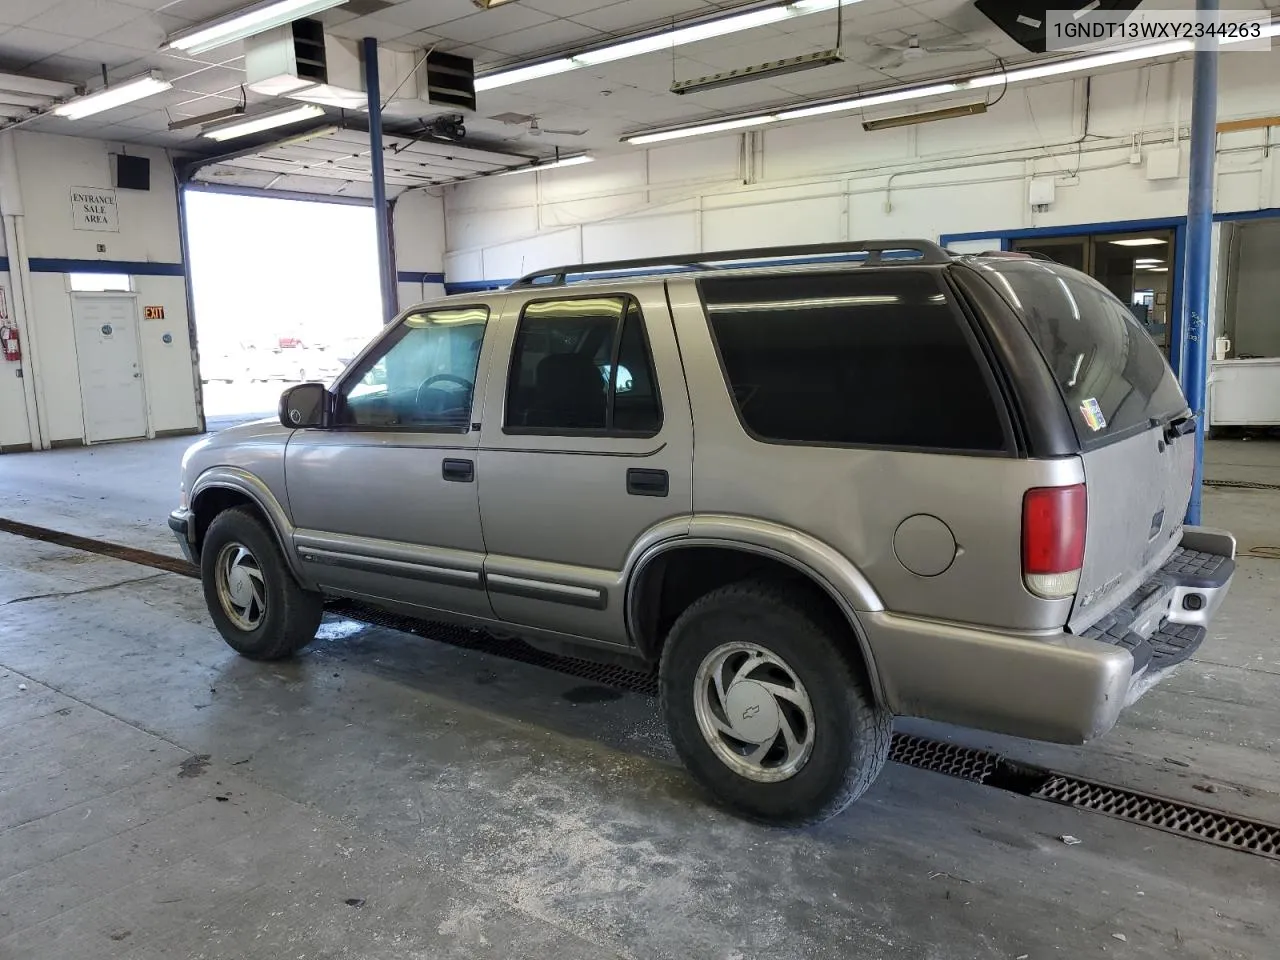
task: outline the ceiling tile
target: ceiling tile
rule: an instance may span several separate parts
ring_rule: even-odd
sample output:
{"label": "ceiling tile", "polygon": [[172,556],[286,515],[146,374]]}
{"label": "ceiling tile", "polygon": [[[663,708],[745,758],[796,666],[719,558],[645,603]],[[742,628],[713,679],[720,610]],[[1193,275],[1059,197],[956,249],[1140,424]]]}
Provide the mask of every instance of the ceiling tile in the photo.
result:
{"label": "ceiling tile", "polygon": [[8,62],[25,65],[52,55],[64,53],[80,42],[77,38],[32,29],[19,26],[0,33],[0,62]]}
{"label": "ceiling tile", "polygon": [[717,12],[716,8],[700,0],[646,0],[643,4],[632,2],[622,2],[574,16],[575,21],[602,31],[617,33],[631,32],[639,28],[669,25],[672,19],[682,19]]}
{"label": "ceiling tile", "polygon": [[204,94],[218,93],[234,88],[236,97],[239,97],[239,85],[245,83],[245,76],[242,71],[221,67],[210,67],[174,82],[174,88],[184,92]]}
{"label": "ceiling tile", "polygon": [[464,17],[475,12],[475,7],[465,0],[461,5],[446,11],[441,8],[447,6],[439,0],[403,0],[393,6],[378,12],[377,17],[400,24],[409,30],[428,30],[443,22]]}
{"label": "ceiling tile", "polygon": [[11,25],[16,24],[22,24],[44,12],[49,6],[49,0],[5,0],[0,6],[0,23]]}
{"label": "ceiling tile", "polygon": [[573,17],[579,14],[615,4],[618,0],[525,0],[525,5],[532,8],[557,17]]}
{"label": "ceiling tile", "polygon": [[138,18],[139,9],[111,0],[63,0],[51,6],[42,14],[25,22],[29,27],[86,39],[99,37],[104,33]]}
{"label": "ceiling tile", "polygon": [[511,4],[489,11],[484,11],[446,23],[430,26],[431,31],[446,38],[466,43],[476,43],[486,46],[489,39],[550,22],[552,18],[546,14],[517,4]]}
{"label": "ceiling tile", "polygon": [[145,14],[97,37],[104,42],[133,47],[150,52],[158,50],[168,36],[185,28],[190,24],[181,19],[160,14]]}
{"label": "ceiling tile", "polygon": [[43,59],[26,71],[30,76],[46,79],[54,79],[77,84],[83,83],[93,78],[100,78],[100,65],[91,61],[60,55],[55,55]]}
{"label": "ceiling tile", "polygon": [[414,28],[394,22],[377,15],[371,15],[350,20],[338,25],[327,28],[327,33],[347,39],[359,40],[365,37],[373,37],[382,42],[394,40],[413,32]]}
{"label": "ceiling tile", "polygon": [[68,56],[89,60],[99,64],[105,64],[112,75],[111,80],[125,79],[124,75],[115,75],[117,71],[139,59],[139,51],[134,48],[115,45],[96,40],[84,40],[63,52]]}
{"label": "ceiling tile", "polygon": [[486,45],[497,52],[513,56],[526,57],[571,46],[584,46],[607,38],[594,29],[566,20],[555,20],[550,22],[487,40]]}

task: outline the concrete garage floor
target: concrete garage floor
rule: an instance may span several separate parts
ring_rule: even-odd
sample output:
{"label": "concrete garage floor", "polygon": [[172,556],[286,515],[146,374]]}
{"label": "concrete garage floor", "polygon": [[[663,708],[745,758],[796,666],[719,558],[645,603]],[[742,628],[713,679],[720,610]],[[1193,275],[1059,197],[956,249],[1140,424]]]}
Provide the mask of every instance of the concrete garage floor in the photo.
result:
{"label": "concrete garage floor", "polygon": [[[808,831],[763,830],[713,808],[675,762],[652,700],[532,666],[332,618],[302,658],[265,666],[236,658],[210,627],[195,580],[3,533],[0,537],[0,958],[445,958],[521,957],[826,958],[1270,957],[1279,933],[1280,863],[892,763],[867,796],[840,818]],[[1276,649],[1280,491],[1210,488],[1207,521],[1236,530],[1243,550],[1234,592],[1198,657],[1141,701],[1106,739],[1084,747],[1043,746],[913,722],[901,727],[997,747],[1011,756],[1280,823],[1280,773],[1274,760],[1280,720],[1280,650]],[[185,440],[0,458],[0,516],[169,552],[162,518],[176,492],[176,461]],[[1280,444],[1214,444],[1209,477],[1280,484]]]}

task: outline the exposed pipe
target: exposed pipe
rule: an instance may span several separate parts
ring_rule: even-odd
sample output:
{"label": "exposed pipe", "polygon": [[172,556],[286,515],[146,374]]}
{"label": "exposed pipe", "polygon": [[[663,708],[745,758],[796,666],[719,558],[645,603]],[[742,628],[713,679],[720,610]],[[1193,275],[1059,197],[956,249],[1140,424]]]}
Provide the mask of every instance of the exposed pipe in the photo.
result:
{"label": "exposed pipe", "polygon": [[23,226],[24,214],[13,134],[9,132],[0,132],[0,212],[3,216],[3,230],[6,250],[8,255],[13,319],[17,327],[24,358],[14,372],[21,375],[29,442],[33,449],[48,449],[49,445],[43,414],[37,357],[38,351],[31,314],[31,286],[29,265],[26,257]]}
{"label": "exposed pipe", "polygon": [[398,312],[398,293],[390,235],[389,210],[387,202],[383,155],[382,118],[380,95],[377,38],[365,37],[362,42],[369,121],[371,171],[379,271],[384,323],[390,323]]}
{"label": "exposed pipe", "polygon": [[[1201,521],[1206,396],[1210,341],[1209,324],[1212,227],[1216,128],[1218,44],[1213,36],[1198,42],[1194,57],[1193,94],[1183,306],[1182,382],[1188,403],[1196,417],[1194,474],[1186,521],[1191,526]],[[1219,12],[1219,0],[1197,0],[1197,11],[1202,21]]]}

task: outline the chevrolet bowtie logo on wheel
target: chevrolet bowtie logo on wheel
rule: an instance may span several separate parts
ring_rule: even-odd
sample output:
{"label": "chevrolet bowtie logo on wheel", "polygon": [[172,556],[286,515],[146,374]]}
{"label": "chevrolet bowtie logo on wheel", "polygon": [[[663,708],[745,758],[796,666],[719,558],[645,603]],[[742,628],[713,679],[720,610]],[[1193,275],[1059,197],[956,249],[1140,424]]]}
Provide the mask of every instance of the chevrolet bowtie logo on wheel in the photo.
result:
{"label": "chevrolet bowtie logo on wheel", "polygon": [[746,720],[756,715],[760,712],[760,706],[756,704],[747,708],[742,715],[742,719]]}

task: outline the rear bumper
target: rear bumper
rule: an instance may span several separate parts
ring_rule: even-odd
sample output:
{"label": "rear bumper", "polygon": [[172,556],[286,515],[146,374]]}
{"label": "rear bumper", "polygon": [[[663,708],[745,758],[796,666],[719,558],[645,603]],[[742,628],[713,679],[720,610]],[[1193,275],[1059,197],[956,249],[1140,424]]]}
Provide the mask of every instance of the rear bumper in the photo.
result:
{"label": "rear bumper", "polygon": [[1229,533],[1188,527],[1174,557],[1088,634],[1018,635],[879,612],[860,615],[890,709],[897,715],[924,717],[1017,736],[1057,742],[1082,742],[1104,734],[1115,724],[1121,712],[1200,645],[1208,624],[1226,597],[1234,571],[1235,540]]}
{"label": "rear bumper", "polygon": [[191,511],[184,509],[179,509],[171,512],[168,518],[168,524],[178,541],[186,559],[193,564],[199,563],[194,546],[194,539],[195,527]]}

